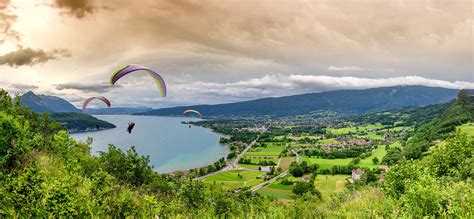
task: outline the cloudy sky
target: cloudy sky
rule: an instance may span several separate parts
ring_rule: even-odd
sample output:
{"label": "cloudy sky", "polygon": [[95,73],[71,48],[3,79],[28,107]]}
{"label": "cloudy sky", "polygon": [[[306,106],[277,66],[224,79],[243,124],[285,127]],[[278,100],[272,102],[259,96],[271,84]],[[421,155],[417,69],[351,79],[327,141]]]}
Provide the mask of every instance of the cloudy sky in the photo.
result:
{"label": "cloudy sky", "polygon": [[[186,104],[231,102],[270,96],[276,96],[341,89],[357,89],[401,85],[422,85],[452,88],[474,88],[474,36],[473,0],[451,1],[403,0],[390,1],[338,0],[319,1],[275,0],[254,1],[250,0],[11,0],[0,0],[0,87],[14,93],[32,90],[38,93],[57,95],[67,99],[78,106],[85,97],[100,95],[109,96],[114,105],[129,106],[145,105],[157,108]],[[162,98],[147,74],[139,73],[125,77],[114,88],[107,84],[113,71],[128,63],[138,63],[154,69],[164,77],[168,85],[168,97]]]}

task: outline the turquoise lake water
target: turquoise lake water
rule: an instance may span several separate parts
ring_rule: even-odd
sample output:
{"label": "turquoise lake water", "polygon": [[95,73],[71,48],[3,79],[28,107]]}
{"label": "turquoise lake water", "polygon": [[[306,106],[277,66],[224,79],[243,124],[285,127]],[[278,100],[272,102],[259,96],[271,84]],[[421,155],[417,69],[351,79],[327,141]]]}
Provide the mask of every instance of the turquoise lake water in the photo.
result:
{"label": "turquoise lake water", "polygon": [[[118,128],[94,132],[76,133],[70,134],[73,138],[84,141],[89,137],[93,137],[92,149],[92,153],[96,154],[100,151],[106,151],[110,143],[125,151],[135,145],[137,152],[141,155],[150,155],[150,162],[158,173],[166,173],[179,170],[185,170],[205,166],[213,163],[222,157],[226,156],[227,148],[219,143],[220,136],[208,129],[188,125],[180,123],[184,121],[193,121],[200,120],[195,118],[174,117],[137,116],[127,115],[97,115],[96,117],[114,124]],[[131,135],[126,131],[127,125],[130,120],[136,123]]]}

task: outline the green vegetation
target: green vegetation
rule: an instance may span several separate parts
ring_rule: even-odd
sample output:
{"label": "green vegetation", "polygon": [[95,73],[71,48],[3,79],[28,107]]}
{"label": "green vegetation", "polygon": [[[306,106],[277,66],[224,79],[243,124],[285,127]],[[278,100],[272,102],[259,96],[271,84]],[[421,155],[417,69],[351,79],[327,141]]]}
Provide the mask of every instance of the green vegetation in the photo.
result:
{"label": "green vegetation", "polygon": [[350,178],[350,175],[318,175],[315,180],[315,187],[321,192],[322,196],[322,197],[327,199],[330,198],[331,194],[336,194],[344,191],[345,190],[345,186],[347,182],[346,178]]}
{"label": "green vegetation", "polygon": [[384,138],[385,137],[372,133],[364,135],[358,135],[355,137],[362,138],[367,138],[377,140],[383,140]]}
{"label": "green vegetation", "polygon": [[263,147],[258,147],[252,148],[244,155],[249,156],[279,156],[282,151],[284,148],[284,147],[271,144],[270,144]]}
{"label": "green vegetation", "polygon": [[295,161],[296,161],[296,157],[282,157],[280,160],[279,167],[283,168],[281,169],[284,170],[288,170],[291,163]]}
{"label": "green vegetation", "polygon": [[[196,170],[188,173],[160,174],[154,172],[147,156],[139,156],[133,148],[125,152],[110,144],[108,151],[95,156],[90,155],[89,142],[77,142],[56,122],[47,115],[34,113],[22,107],[17,99],[12,99],[4,90],[0,93],[0,217],[31,217],[35,218],[54,217],[102,217],[223,218],[294,218],[349,217],[354,218],[409,217],[456,217],[467,218],[474,215],[473,166],[474,141],[471,130],[473,108],[468,100],[462,99],[452,103],[440,117],[423,124],[414,124],[415,128],[410,131],[391,132],[386,140],[358,142],[351,136],[329,136],[325,133],[317,133],[327,139],[336,138],[341,143],[328,150],[355,150],[363,153],[343,159],[325,159],[301,155],[301,161],[287,166],[291,171],[304,173],[275,181],[253,193],[247,189],[274,175],[257,171],[235,170],[213,175],[201,181],[191,179],[196,176]],[[287,148],[295,140],[284,138],[277,142],[274,136],[289,136],[290,132],[308,131],[307,127],[298,129],[296,124],[289,130],[276,128],[264,133],[248,131],[247,127],[257,127],[256,123],[267,124],[267,121],[239,121],[215,123],[205,121],[209,125],[226,132],[229,137],[222,140],[237,152],[261,135],[258,144],[248,156],[283,156],[281,161],[286,163],[296,160]],[[391,166],[383,181],[377,178],[381,171],[366,169],[359,180],[346,184],[348,176],[337,173],[353,171],[351,164],[369,167],[374,166],[374,157]],[[429,139],[429,150],[421,151],[420,157],[412,156],[411,152],[419,150],[415,143]],[[334,175],[316,174],[311,164],[319,164],[318,173],[325,169]],[[437,139],[444,140],[444,144],[434,144]],[[324,150],[314,144],[312,150]],[[223,159],[216,162],[219,166],[223,164]],[[283,203],[280,199],[291,199]],[[317,131],[322,127],[318,127],[311,130]],[[244,187],[239,191],[229,191]],[[341,122],[335,121],[332,127]],[[295,136],[302,133],[291,133]],[[303,138],[297,141],[308,141]]]}
{"label": "green vegetation", "polygon": [[277,182],[278,183],[271,183],[270,185],[258,190],[257,193],[260,194],[270,197],[281,199],[291,200],[295,198],[297,196],[292,192],[293,186],[294,185],[282,185]]}
{"label": "green vegetation", "polygon": [[352,158],[338,159],[330,159],[316,158],[304,156],[303,156],[299,158],[302,160],[300,161],[306,161],[311,164],[315,164],[319,165],[319,168],[322,169],[330,169],[334,166],[345,166],[349,164],[351,162]]}
{"label": "green vegetation", "polygon": [[341,128],[336,128],[338,129],[330,128],[326,130],[332,133],[332,134],[339,135],[347,134],[351,133],[355,133],[361,131],[367,131],[372,130],[385,128],[384,127],[381,123],[377,123],[375,124],[370,124],[363,126],[357,126]]}
{"label": "green vegetation", "polygon": [[259,178],[260,176],[264,175],[264,173],[256,171],[234,170],[213,175],[207,178],[202,181],[206,183],[215,185],[219,185],[226,189],[232,189],[246,186],[249,187],[253,186],[259,183],[263,182],[263,179]]}
{"label": "green vegetation", "polygon": [[96,130],[115,128],[116,126],[108,122],[101,120],[89,115],[80,113],[74,113],[51,113],[51,117],[62,125],[66,128],[71,132],[76,132]]}
{"label": "green vegetation", "polygon": [[408,159],[418,159],[422,157],[426,151],[428,151],[429,147],[435,144],[435,141],[446,139],[455,130],[457,126],[474,121],[474,97],[460,98],[455,101],[444,111],[440,117],[434,119],[430,122],[423,125],[418,128],[415,135],[409,140],[403,154]]}
{"label": "green vegetation", "polygon": [[375,168],[379,165],[378,162],[376,163],[373,162],[374,158],[377,158],[378,161],[380,161],[384,158],[387,153],[387,152],[384,145],[380,145],[379,147],[372,152],[372,155],[360,161],[357,166],[362,167]]}
{"label": "green vegetation", "polygon": [[474,137],[474,123],[466,123],[468,124],[464,124],[460,126],[457,126],[457,131],[458,129],[461,133],[465,133],[468,137]]}

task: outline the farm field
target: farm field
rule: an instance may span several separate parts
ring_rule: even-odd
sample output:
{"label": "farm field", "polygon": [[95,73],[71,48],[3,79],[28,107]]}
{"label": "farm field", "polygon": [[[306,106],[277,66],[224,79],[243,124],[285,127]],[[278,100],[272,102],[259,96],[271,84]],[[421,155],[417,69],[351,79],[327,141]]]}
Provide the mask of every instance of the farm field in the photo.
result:
{"label": "farm field", "polygon": [[[257,177],[262,175],[266,173],[256,171],[238,170],[229,171],[217,174],[204,179],[203,182],[210,184],[214,184],[219,185],[226,189],[232,189],[245,186],[250,187],[258,184],[259,183],[263,182],[263,179],[257,179]],[[242,176],[243,177],[239,177],[239,175]]]}
{"label": "farm field", "polygon": [[323,139],[319,140],[318,144],[336,144],[340,143],[340,142],[333,138],[328,138],[330,139]]}
{"label": "farm field", "polygon": [[349,164],[352,159],[353,158],[337,159],[325,159],[305,156],[301,156],[300,159],[302,161],[306,161],[310,164],[318,164],[320,169],[331,169],[332,167],[337,165],[342,166]]}
{"label": "farm field", "polygon": [[245,152],[245,156],[279,156],[281,152],[284,148],[283,146],[278,146],[271,144],[270,144],[265,147],[259,147],[251,148],[246,154]]}
{"label": "farm field", "polygon": [[294,161],[296,161],[296,157],[282,157],[280,160],[279,167],[281,167],[283,171],[287,170],[289,169],[289,165]]}
{"label": "farm field", "polygon": [[258,170],[260,166],[259,165],[247,164],[238,164],[239,167],[240,165],[240,167],[249,169]]}
{"label": "farm field", "polygon": [[358,128],[355,126],[351,127],[339,128],[337,129],[329,128],[326,130],[336,135],[340,135],[352,133],[355,133],[359,131],[367,131],[373,129],[384,128],[384,127],[381,123],[378,123],[374,124],[369,124],[365,126],[358,126]]}
{"label": "farm field", "polygon": [[370,134],[362,135],[358,135],[355,137],[362,138],[366,138],[376,140],[383,140],[384,138],[385,137],[372,133],[368,133]]}
{"label": "farm field", "polygon": [[273,161],[276,165],[279,161],[279,158],[276,156],[257,156],[259,157],[253,156],[245,156],[244,158],[250,159],[252,164],[258,165],[260,161]]}
{"label": "farm field", "polygon": [[390,147],[399,148],[403,147],[402,146],[400,142],[398,141],[393,142],[395,143],[390,144]]}
{"label": "farm field", "polygon": [[371,156],[367,157],[368,158],[363,159],[359,162],[358,166],[363,167],[374,168],[376,168],[380,165],[378,164],[373,164],[372,158],[377,157],[379,160],[379,162],[382,161],[383,157],[387,154],[387,152],[384,145],[379,145],[378,148],[373,151]]}
{"label": "farm field", "polygon": [[[315,182],[315,188],[321,192],[323,199],[328,199],[332,193],[338,193],[344,191],[346,182],[347,183],[346,179],[350,177],[350,175],[317,175]],[[276,198],[283,199],[288,199],[290,200],[295,198],[295,196],[292,192],[294,185],[284,185],[279,182],[281,181],[275,181],[257,191],[260,194]],[[301,181],[301,177],[294,177],[290,175],[285,177],[283,177],[296,182]]]}
{"label": "farm field", "polygon": [[[349,164],[353,158],[335,159],[327,159],[312,157],[304,156],[300,156],[301,161],[306,161],[311,164],[315,163],[319,165],[320,169],[330,169],[334,166],[344,166]],[[375,168],[379,165],[377,164],[373,164],[372,158],[376,157],[381,161],[386,154],[385,146],[384,145],[380,145],[377,149],[374,150],[372,155],[366,158],[361,160],[358,164],[358,166],[363,167]]]}
{"label": "farm field", "polygon": [[293,194],[292,189],[293,189],[293,185],[284,185],[279,182],[281,181],[275,181],[264,187],[258,190],[257,189],[257,193],[268,196],[281,199],[290,199],[290,200],[295,198],[295,194]]}
{"label": "farm field", "polygon": [[295,140],[299,140],[307,138],[310,139],[320,139],[321,137],[322,136],[307,135],[301,135],[303,136],[294,137],[290,137],[290,139]]}
{"label": "farm field", "polygon": [[350,175],[318,175],[315,180],[315,188],[319,190],[321,192],[323,199],[327,199],[331,196],[330,195],[334,193],[338,193],[344,191],[346,183],[347,183],[346,179],[350,177]]}

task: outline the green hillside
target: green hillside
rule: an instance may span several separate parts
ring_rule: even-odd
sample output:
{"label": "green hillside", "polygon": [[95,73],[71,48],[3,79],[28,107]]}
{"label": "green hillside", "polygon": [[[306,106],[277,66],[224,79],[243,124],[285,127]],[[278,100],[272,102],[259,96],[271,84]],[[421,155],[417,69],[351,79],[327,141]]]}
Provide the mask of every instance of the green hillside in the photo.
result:
{"label": "green hillside", "polygon": [[[345,183],[342,177],[333,180],[329,184],[329,177],[315,175],[313,193],[309,192],[297,195],[285,194],[292,197],[291,201],[283,202],[265,195],[276,190],[253,193],[245,189],[239,192],[223,189],[222,183],[237,179],[243,184],[252,186],[259,182],[253,172],[235,171],[226,178],[215,177],[206,182],[193,180],[182,173],[168,174],[159,174],[154,172],[147,156],[139,156],[133,147],[125,152],[110,144],[108,151],[91,157],[89,142],[76,142],[53,120],[46,114],[39,114],[22,107],[18,99],[13,99],[5,92],[0,89],[0,218],[43,218],[74,217],[101,218],[106,217],[127,218],[315,218],[330,217],[368,218],[397,217],[408,218],[425,216],[438,217],[470,217],[474,215],[473,166],[474,141],[465,135],[458,134],[447,136],[446,143],[434,146],[428,155],[418,160],[401,161],[398,165],[392,166],[384,180],[378,180],[376,172],[367,171],[356,183],[342,187]],[[299,188],[312,184],[297,182],[294,187]],[[275,182],[273,189],[282,188]],[[330,196],[331,191],[338,193]]]}
{"label": "green hillside", "polygon": [[211,105],[205,105],[185,106],[152,110],[147,112],[137,113],[141,115],[174,116],[180,116],[183,111],[190,108],[197,110],[207,117],[217,117],[221,116],[228,117],[234,116],[238,117],[267,116],[291,116],[307,114],[323,111],[330,112],[335,112],[345,114],[352,114],[376,112],[411,106],[422,106],[439,103],[445,103],[450,101],[455,98],[458,90],[420,86],[397,86],[395,87],[385,87],[361,90],[339,90],[326,92],[271,98],[266,98],[234,103]]}
{"label": "green hillside", "polygon": [[51,117],[62,125],[66,128],[71,132],[76,132],[89,131],[106,129],[115,128],[116,126],[110,123],[96,118],[92,116],[87,114],[77,113],[51,113]]}
{"label": "green hillside", "polygon": [[404,154],[407,159],[418,159],[433,145],[438,141],[445,139],[455,131],[457,126],[474,121],[474,97],[470,97],[461,97],[451,103],[447,109],[442,114],[431,121],[423,125],[416,130],[416,133],[407,143]]}

